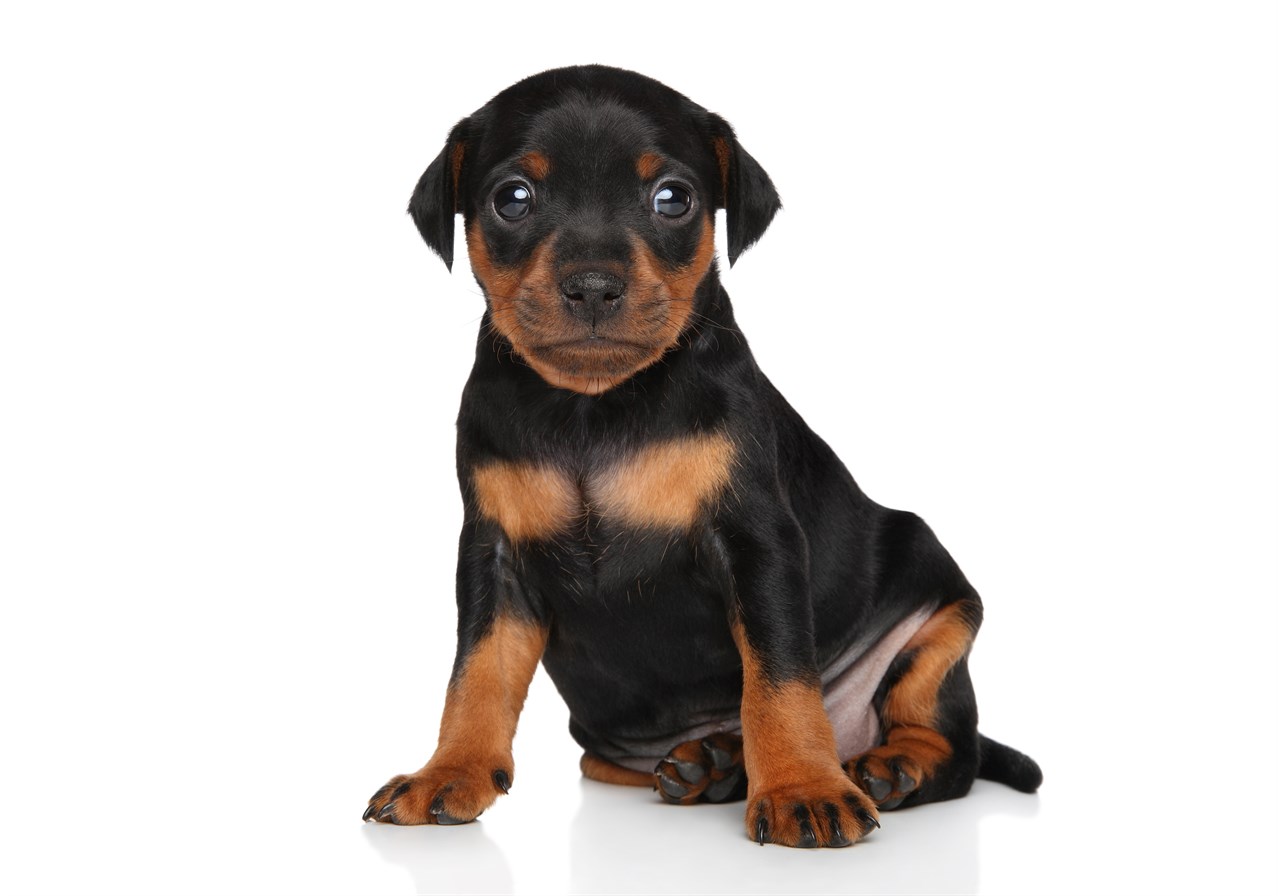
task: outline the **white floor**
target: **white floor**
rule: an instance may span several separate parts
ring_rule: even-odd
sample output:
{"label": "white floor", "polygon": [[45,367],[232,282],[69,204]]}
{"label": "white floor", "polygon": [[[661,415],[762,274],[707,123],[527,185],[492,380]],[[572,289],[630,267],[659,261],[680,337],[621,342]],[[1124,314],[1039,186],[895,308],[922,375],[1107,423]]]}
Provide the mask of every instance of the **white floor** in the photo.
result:
{"label": "white floor", "polygon": [[740,805],[671,807],[647,791],[580,780],[558,697],[539,674],[517,745],[516,786],[475,824],[456,828],[387,826],[359,821],[365,799],[389,774],[408,768],[416,754],[412,737],[427,735],[437,700],[424,697],[421,718],[360,716],[401,698],[399,684],[368,701],[353,684],[377,676],[371,668],[349,675],[336,668],[313,682],[329,699],[282,711],[279,692],[240,688],[258,672],[250,661],[231,685],[243,702],[216,721],[229,725],[239,718],[256,737],[229,736],[179,709],[164,719],[165,689],[153,720],[141,719],[128,737],[58,723],[23,733],[40,751],[28,752],[27,777],[7,790],[0,891],[7,893],[359,893],[1050,893],[1264,893],[1274,891],[1272,783],[1250,790],[1236,777],[1213,779],[1206,773],[1212,762],[1233,777],[1247,772],[1225,754],[1185,768],[1172,753],[1146,756],[1142,771],[1127,754],[1075,753],[1065,733],[1056,744],[1019,742],[1042,760],[1048,780],[1039,796],[1026,796],[983,781],[963,800],[885,815],[883,829],[850,849],[805,851],[755,845],[744,836]]}

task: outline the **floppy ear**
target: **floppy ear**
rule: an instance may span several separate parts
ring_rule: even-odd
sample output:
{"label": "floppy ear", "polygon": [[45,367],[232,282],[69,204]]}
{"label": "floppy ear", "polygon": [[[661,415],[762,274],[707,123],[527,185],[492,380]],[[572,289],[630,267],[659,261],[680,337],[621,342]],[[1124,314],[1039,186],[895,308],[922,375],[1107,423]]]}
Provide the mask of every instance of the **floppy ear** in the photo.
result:
{"label": "floppy ear", "polygon": [[466,138],[469,119],[464,119],[453,128],[443,149],[422,175],[410,199],[408,211],[427,245],[441,257],[451,272],[453,259],[455,214],[463,210],[463,194],[462,177],[467,147]]}
{"label": "floppy ear", "polygon": [[768,174],[751,155],[742,148],[728,123],[718,116],[711,114],[711,142],[720,172],[720,190],[717,206],[727,208],[729,266],[734,265],[740,255],[761,237],[781,206],[780,198]]}

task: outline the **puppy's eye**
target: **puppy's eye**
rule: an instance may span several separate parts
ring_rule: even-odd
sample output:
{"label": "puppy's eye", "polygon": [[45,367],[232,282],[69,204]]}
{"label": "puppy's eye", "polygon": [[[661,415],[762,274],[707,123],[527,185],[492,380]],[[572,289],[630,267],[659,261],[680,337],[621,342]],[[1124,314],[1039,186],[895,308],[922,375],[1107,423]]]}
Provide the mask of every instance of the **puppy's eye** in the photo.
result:
{"label": "puppy's eye", "polygon": [[653,209],[659,214],[666,217],[675,218],[681,217],[688,212],[692,204],[692,197],[687,189],[677,184],[666,184],[653,195]]}
{"label": "puppy's eye", "polygon": [[526,185],[518,183],[512,183],[504,186],[498,190],[494,197],[493,203],[496,213],[507,221],[515,221],[523,218],[531,211],[532,199],[531,192]]}

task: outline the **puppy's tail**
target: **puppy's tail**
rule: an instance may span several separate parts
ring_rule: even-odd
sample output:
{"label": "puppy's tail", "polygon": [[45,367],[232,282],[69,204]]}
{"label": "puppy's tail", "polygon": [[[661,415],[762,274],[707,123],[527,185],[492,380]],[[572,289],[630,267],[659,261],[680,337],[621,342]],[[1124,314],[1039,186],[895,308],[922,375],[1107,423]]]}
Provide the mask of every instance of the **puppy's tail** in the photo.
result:
{"label": "puppy's tail", "polygon": [[980,734],[979,739],[980,762],[977,777],[1001,783],[1021,792],[1034,793],[1042,783],[1043,776],[1040,768],[1034,760],[1022,753]]}

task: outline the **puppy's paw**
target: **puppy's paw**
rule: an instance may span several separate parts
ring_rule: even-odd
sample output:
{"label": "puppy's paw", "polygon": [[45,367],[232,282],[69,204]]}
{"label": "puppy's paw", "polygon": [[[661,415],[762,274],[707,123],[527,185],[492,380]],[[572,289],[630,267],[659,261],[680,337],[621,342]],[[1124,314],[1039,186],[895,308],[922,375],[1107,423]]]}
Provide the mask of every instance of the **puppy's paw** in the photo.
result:
{"label": "puppy's paw", "polygon": [[494,802],[498,796],[508,791],[512,780],[509,762],[498,762],[475,766],[438,765],[433,762],[415,774],[395,776],[371,797],[362,819],[405,825],[428,824],[455,825],[472,821]]}
{"label": "puppy's paw", "polygon": [[775,787],[752,795],[746,815],[747,835],[761,844],[770,843],[802,848],[849,846],[880,826],[873,802],[842,774],[814,782]]}
{"label": "puppy's paw", "polygon": [[865,790],[881,810],[890,810],[896,808],[912,793],[916,790],[924,778],[924,772],[914,758],[887,745],[867,752],[849,761],[845,766],[848,775]]}
{"label": "puppy's paw", "polygon": [[742,759],[742,740],[739,734],[721,733],[680,744],[655,768],[656,786],[663,799],[674,804],[686,805],[701,801],[716,803],[744,799],[746,783]]}

